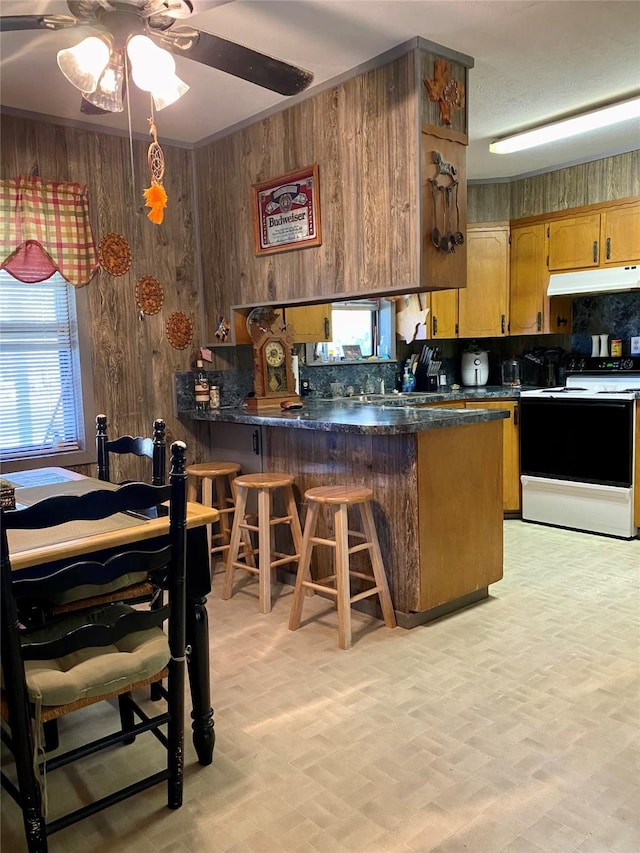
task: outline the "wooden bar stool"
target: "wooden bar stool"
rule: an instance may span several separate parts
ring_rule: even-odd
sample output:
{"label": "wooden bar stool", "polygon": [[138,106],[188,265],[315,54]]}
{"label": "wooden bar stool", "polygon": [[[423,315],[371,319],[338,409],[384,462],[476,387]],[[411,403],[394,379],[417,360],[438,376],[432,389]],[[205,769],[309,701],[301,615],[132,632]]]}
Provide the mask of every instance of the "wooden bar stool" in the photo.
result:
{"label": "wooden bar stool", "polygon": [[[218,509],[219,515],[219,533],[213,533],[211,525],[207,525],[208,548],[212,556],[222,553],[229,548],[231,533],[231,521],[230,517],[235,511],[235,479],[241,467],[239,463],[222,461],[213,461],[187,466],[186,470],[188,477],[187,501],[198,501],[198,488],[200,487],[200,503]],[[221,544],[213,545],[215,539]],[[215,503],[213,494],[215,484]]]}
{"label": "wooden bar stool", "polygon": [[[378,594],[385,625],[390,628],[397,626],[370,504],[373,492],[369,487],[338,485],[308,489],[305,494],[308,508],[289,624],[289,630],[295,630],[300,626],[305,589],[324,591],[336,598],[338,618],[339,648],[349,649],[352,643],[350,603]],[[310,570],[312,550],[317,543],[335,548],[334,565],[335,573],[316,582],[312,580]],[[318,515],[322,505],[328,505],[333,512],[333,540],[315,536]],[[368,549],[374,576],[349,569],[349,555]],[[359,507],[364,532],[350,530],[348,524],[348,509],[351,505]],[[352,596],[350,588],[350,576],[373,582],[375,586]],[[362,540],[359,544],[349,547],[349,536]]]}
{"label": "wooden bar stool", "polygon": [[[271,612],[271,583],[277,566],[298,561],[302,543],[302,532],[292,486],[294,479],[293,475],[270,473],[243,475],[235,479],[236,507],[221,599],[228,600],[232,595],[235,568],[243,569],[258,575],[259,583],[260,613]],[[272,539],[274,526],[284,524],[289,525],[295,554],[287,554],[274,550]],[[258,547],[239,553],[243,531],[256,532],[258,537]],[[286,511],[284,516],[272,517],[272,505],[275,491],[282,490]],[[255,517],[245,515],[248,496],[252,489],[257,495],[257,526],[248,520]],[[253,565],[249,558],[258,553],[258,566]]]}

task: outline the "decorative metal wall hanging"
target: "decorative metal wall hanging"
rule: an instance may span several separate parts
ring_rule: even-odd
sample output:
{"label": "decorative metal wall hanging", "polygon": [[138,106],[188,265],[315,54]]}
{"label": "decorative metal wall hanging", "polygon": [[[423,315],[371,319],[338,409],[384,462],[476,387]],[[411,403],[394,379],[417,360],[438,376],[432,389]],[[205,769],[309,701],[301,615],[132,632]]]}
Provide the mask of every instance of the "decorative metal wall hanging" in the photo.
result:
{"label": "decorative metal wall hanging", "polygon": [[122,235],[115,233],[107,233],[101,240],[98,247],[98,256],[101,267],[109,274],[113,276],[120,276],[127,272],[131,266],[132,260],[132,255],[130,246],[128,242]]}
{"label": "decorative metal wall hanging", "polygon": [[[460,229],[460,215],[458,193],[459,186],[457,169],[454,165],[443,160],[439,152],[433,150],[432,154],[437,170],[435,177],[429,178],[432,188],[433,214],[433,225],[431,235],[432,242],[435,248],[444,253],[454,253],[456,246],[464,244],[464,236]],[[456,222],[454,231],[452,220],[452,209],[455,204]],[[437,225],[442,220],[442,231]]]}
{"label": "decorative metal wall hanging", "polygon": [[441,120],[447,125],[451,124],[456,112],[464,107],[465,101],[464,84],[450,77],[449,64],[446,60],[435,60],[434,79],[424,79],[423,81],[427,89],[430,100],[439,102]]}
{"label": "decorative metal wall hanging", "polygon": [[183,312],[174,312],[168,319],[166,325],[166,335],[168,340],[172,347],[181,350],[186,349],[191,343],[193,339],[193,326],[191,320]]}
{"label": "decorative metal wall hanging", "polygon": [[137,305],[146,315],[153,315],[158,313],[162,307],[164,300],[164,294],[162,286],[158,280],[152,276],[143,276],[137,281],[135,292]]}

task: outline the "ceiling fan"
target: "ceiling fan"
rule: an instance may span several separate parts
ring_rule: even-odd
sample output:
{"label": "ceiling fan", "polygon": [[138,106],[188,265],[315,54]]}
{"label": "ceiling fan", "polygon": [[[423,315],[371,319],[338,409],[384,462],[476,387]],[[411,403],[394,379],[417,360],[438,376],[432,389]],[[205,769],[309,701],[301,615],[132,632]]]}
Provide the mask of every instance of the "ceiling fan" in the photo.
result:
{"label": "ceiling fan", "polygon": [[[194,11],[192,0],[66,0],[71,16],[55,14],[0,16],[0,32],[31,30],[57,30],[89,26],[98,31],[91,45],[86,45],[85,54],[103,50],[106,63],[93,83],[93,88],[84,89],[86,77],[75,77],[64,68],[71,63],[73,72],[77,64],[77,56],[72,51],[82,48],[82,42],[73,49],[58,52],[58,63],[63,74],[83,92],[82,111],[86,113],[101,114],[122,110],[122,93],[126,85],[125,52],[132,61],[134,83],[147,91],[153,90],[139,82],[141,75],[149,77],[148,62],[135,60],[135,45],[146,46],[145,58],[162,55],[175,67],[171,54],[187,58],[286,96],[298,94],[311,84],[313,76],[310,72],[228,40],[177,22],[187,19]],[[170,93],[154,99],[157,110],[171,103],[187,91],[189,87],[173,73],[171,77]],[[117,106],[108,98],[97,97],[105,81],[109,89],[120,89],[116,94]],[[222,5],[229,0],[221,0],[216,5]],[[136,61],[138,65],[138,78],[136,78]]]}

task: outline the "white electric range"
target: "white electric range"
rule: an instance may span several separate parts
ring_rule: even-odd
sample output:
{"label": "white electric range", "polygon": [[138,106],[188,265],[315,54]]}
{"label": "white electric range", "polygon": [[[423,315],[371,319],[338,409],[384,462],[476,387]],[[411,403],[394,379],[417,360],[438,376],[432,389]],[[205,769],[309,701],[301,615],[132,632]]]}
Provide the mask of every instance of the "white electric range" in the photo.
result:
{"label": "white electric range", "polygon": [[598,358],[576,356],[569,358],[566,368],[566,385],[522,392],[520,399],[522,514],[524,520],[627,538],[636,537],[638,530],[634,523],[634,455],[637,451],[636,400],[640,398],[640,357]]}

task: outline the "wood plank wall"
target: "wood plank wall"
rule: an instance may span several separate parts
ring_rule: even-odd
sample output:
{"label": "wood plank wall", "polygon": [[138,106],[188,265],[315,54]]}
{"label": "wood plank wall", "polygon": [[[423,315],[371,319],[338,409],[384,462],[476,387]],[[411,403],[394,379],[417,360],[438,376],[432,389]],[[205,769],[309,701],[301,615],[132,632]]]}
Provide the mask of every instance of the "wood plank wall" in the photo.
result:
{"label": "wood plank wall", "polygon": [[[190,432],[173,414],[173,373],[189,368],[194,347],[201,342],[199,312],[200,304],[195,240],[196,234],[191,151],[163,146],[166,162],[165,185],[169,199],[163,225],[156,226],[147,219],[141,190],[150,182],[146,160],[147,142],[134,141],[135,193],[132,184],[128,139],[11,116],[2,115],[1,176],[6,179],[23,174],[38,175],[46,179],[88,184],[91,220],[96,243],[108,232],[119,232],[131,243],[133,259],[131,270],[122,276],[112,277],[100,270],[87,286],[91,337],[93,342],[93,372],[96,413],[107,413],[112,436],[126,433],[150,435],[154,418],[163,417],[167,422],[167,440],[181,439],[187,442],[189,460],[203,457],[197,430]],[[158,314],[140,319],[135,297],[135,283],[142,274],[155,276],[164,287],[164,306]],[[195,329],[194,346],[182,351],[172,348],[164,335],[167,317],[178,310],[191,317]],[[82,473],[94,474],[92,465],[78,468]],[[116,464],[111,476],[121,476]],[[132,476],[127,468],[122,477]]]}
{"label": "wood plank wall", "polygon": [[[195,154],[198,183],[198,208],[201,227],[206,324],[211,340],[220,315],[228,315],[231,304],[263,304],[270,301],[311,302],[361,292],[383,292],[415,286],[419,275],[419,247],[417,221],[418,130],[412,53],[351,80],[197,150]],[[251,198],[251,185],[312,164],[318,164],[323,245],[258,257],[254,255]]]}
{"label": "wood plank wall", "polygon": [[474,184],[468,185],[468,218],[470,222],[518,219],[606,201],[640,195],[640,150],[626,153],[589,162],[546,173],[509,182]]}

